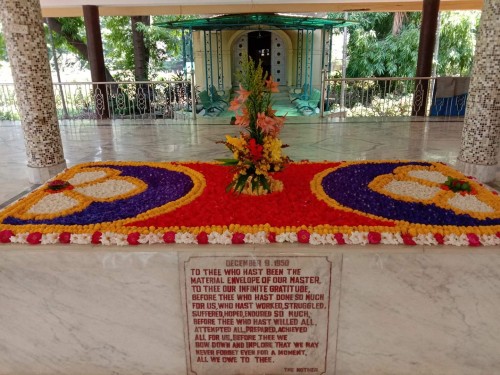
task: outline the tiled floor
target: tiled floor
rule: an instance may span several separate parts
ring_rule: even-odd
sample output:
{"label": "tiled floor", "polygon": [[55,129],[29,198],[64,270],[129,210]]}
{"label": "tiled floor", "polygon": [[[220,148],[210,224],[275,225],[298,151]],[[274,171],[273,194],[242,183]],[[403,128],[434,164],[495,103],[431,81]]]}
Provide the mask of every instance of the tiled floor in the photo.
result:
{"label": "tiled floor", "polygon": [[[282,133],[282,140],[290,146],[286,151],[293,160],[307,159],[312,161],[331,160],[394,159],[409,159],[439,161],[454,164],[460,148],[462,122],[435,120],[429,122],[387,119],[381,119],[321,120],[317,118],[290,117]],[[227,118],[199,119],[197,124],[187,122],[175,123],[163,120],[126,120],[100,123],[84,121],[62,123],[61,128],[65,157],[69,166],[88,161],[109,160],[147,160],[151,161],[172,160],[199,160],[208,161],[229,156],[225,148],[214,142],[224,139],[225,134],[238,134],[238,128],[227,124]],[[31,188],[27,178],[25,152],[22,130],[19,123],[0,122],[0,204]]]}

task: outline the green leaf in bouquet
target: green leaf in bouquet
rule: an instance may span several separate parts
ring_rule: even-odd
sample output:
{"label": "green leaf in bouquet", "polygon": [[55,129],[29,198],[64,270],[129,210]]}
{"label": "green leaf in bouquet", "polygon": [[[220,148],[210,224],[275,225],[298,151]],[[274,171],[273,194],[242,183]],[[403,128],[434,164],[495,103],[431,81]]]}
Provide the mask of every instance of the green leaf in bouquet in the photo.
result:
{"label": "green leaf in bouquet", "polygon": [[215,159],[215,161],[219,162],[226,166],[230,166],[237,165],[239,161],[236,159]]}

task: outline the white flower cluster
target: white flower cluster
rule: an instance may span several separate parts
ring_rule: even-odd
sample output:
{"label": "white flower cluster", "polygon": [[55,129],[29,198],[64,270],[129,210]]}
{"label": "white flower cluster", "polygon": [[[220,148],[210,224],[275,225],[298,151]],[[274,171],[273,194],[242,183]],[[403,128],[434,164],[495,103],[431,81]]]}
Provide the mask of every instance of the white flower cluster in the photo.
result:
{"label": "white flower cluster", "polygon": [[[124,246],[129,244],[126,234],[110,232],[103,232],[100,239],[101,244],[107,246],[113,245]],[[355,231],[350,234],[341,234],[344,243],[350,245],[366,245],[370,244],[368,232]],[[339,245],[336,236],[332,234],[320,234],[313,232],[309,238],[309,245]],[[222,233],[214,232],[208,233],[208,244],[232,245],[233,232],[226,231]],[[389,245],[400,245],[406,243],[400,233],[382,232],[380,236],[380,244]],[[459,235],[451,234],[443,237],[444,245],[469,246],[471,242],[466,234]],[[244,243],[249,244],[270,244],[266,231],[261,231],[254,234],[250,233],[245,234]],[[164,240],[161,234],[149,233],[140,235],[138,240],[139,244],[163,244]],[[177,232],[175,236],[175,243],[186,244],[198,244],[197,236],[189,232]],[[428,246],[439,245],[434,235],[430,234],[421,234],[411,238],[418,245]],[[92,234],[88,233],[70,235],[70,243],[75,244],[87,245],[92,243]],[[276,235],[276,243],[298,243],[297,232],[286,232]],[[493,235],[476,235],[481,244],[487,246],[500,245],[500,237]],[[60,242],[58,233],[49,233],[41,235],[41,244],[56,244]],[[12,243],[26,244],[29,233],[20,233],[10,238]]]}
{"label": "white flower cluster", "polygon": [[422,200],[428,200],[433,198],[441,189],[438,187],[431,187],[412,181],[401,181],[393,180],[383,188],[391,193],[396,194],[402,196],[407,196],[415,199]]}

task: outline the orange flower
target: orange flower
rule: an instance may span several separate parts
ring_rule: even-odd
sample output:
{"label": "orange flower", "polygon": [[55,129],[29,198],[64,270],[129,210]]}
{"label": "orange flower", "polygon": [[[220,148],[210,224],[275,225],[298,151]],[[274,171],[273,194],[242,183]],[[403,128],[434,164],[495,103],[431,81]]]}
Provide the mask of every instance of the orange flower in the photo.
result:
{"label": "orange flower", "polygon": [[269,79],[265,81],[266,87],[266,88],[270,90],[270,92],[274,93],[278,93],[279,91],[278,86],[278,82],[276,82],[272,80],[272,76],[269,76]]}
{"label": "orange flower", "polygon": [[243,108],[243,115],[236,115],[235,125],[237,125],[243,127],[248,127],[250,124],[250,119],[248,111],[246,108]]}
{"label": "orange flower", "polygon": [[281,116],[283,117],[276,117],[274,118],[277,130],[281,130],[281,128],[283,128],[285,121],[285,116]]}
{"label": "orange flower", "polygon": [[257,126],[261,128],[264,133],[272,133],[276,131],[276,127],[275,125],[276,123],[274,119],[268,116],[267,117],[265,113],[258,113],[257,124]]}
{"label": "orange flower", "polygon": [[240,108],[242,103],[237,100],[237,98],[236,98],[230,102],[230,105],[229,110],[234,111],[238,111]]}
{"label": "orange flower", "polygon": [[239,90],[235,91],[238,93],[238,97],[236,98],[240,103],[244,103],[248,98],[251,93],[250,91],[244,89],[240,83],[239,87]]}

